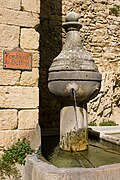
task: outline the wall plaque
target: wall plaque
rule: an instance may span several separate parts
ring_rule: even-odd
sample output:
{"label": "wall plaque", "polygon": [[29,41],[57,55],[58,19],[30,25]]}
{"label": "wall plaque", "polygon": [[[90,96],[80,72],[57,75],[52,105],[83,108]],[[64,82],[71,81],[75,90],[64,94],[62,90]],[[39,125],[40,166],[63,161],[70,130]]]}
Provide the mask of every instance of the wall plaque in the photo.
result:
{"label": "wall plaque", "polygon": [[32,70],[32,53],[27,52],[23,52],[25,51],[21,48],[17,47],[11,50],[4,50],[3,53],[3,68],[6,69],[12,69],[27,70]]}

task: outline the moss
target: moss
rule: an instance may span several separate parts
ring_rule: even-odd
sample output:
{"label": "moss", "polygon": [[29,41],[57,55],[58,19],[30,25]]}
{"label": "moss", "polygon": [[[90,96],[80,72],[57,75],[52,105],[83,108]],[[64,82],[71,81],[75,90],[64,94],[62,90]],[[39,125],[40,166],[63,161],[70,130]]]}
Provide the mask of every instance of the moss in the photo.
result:
{"label": "moss", "polygon": [[69,151],[74,151],[72,152],[81,151],[87,149],[88,143],[88,129],[86,128],[81,128],[83,129],[78,129],[78,131],[72,131],[68,133],[67,134],[65,137],[63,137],[60,143],[60,145],[61,149]]}
{"label": "moss", "polygon": [[115,6],[114,4],[112,8],[109,8],[109,14],[112,15],[118,16],[119,15],[120,7],[120,6],[115,4]]}

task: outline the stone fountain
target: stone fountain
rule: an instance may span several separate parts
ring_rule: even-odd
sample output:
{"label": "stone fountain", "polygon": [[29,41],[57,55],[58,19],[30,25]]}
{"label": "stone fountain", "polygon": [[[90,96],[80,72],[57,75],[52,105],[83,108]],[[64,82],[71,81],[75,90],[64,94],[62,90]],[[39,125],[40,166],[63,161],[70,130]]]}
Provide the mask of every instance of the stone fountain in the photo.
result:
{"label": "stone fountain", "polygon": [[60,114],[60,148],[64,150],[71,151],[81,151],[87,149],[88,145],[87,111],[87,102],[95,97],[99,92],[101,81],[101,75],[98,71],[98,69],[89,53],[85,49],[82,44],[81,39],[79,33],[80,28],[83,26],[78,22],[79,18],[78,14],[74,12],[69,12],[66,17],[66,21],[63,25],[63,27],[67,33],[66,40],[62,50],[58,56],[54,59],[52,64],[49,69],[48,87],[51,93],[52,93],[61,101],[62,107]]}
{"label": "stone fountain", "polygon": [[[77,156],[81,155],[85,157],[84,151],[88,158],[90,154],[90,144],[87,150],[88,144],[87,109],[87,102],[96,96],[99,92],[101,80],[101,75],[98,71],[97,67],[94,63],[94,61],[88,52],[84,48],[82,45],[81,39],[79,34],[79,30],[82,26],[78,23],[79,15],[71,11],[66,17],[66,21],[63,26],[67,33],[66,40],[62,50],[58,56],[54,59],[49,71],[48,85],[50,92],[54,94],[61,102],[60,121],[60,141],[59,145],[61,153],[57,157],[61,162],[61,155],[66,154],[65,153],[69,154],[73,157],[72,160],[77,162],[81,166],[67,166],[69,167],[64,166],[60,167],[47,161],[42,155],[34,154],[27,157],[25,168],[25,180],[61,180],[69,180],[74,179],[79,180],[83,179],[85,180],[89,179],[96,180],[120,180],[120,155],[119,151],[114,154],[113,149],[110,153],[108,151],[109,157],[106,152],[102,151],[102,155],[93,147],[91,148],[95,149],[90,158],[94,158],[95,161],[99,161],[103,160],[103,162],[107,155],[110,162],[106,163],[106,161],[102,163],[97,166],[93,166],[90,162],[94,162],[87,159],[87,163],[91,164],[87,167],[81,161]],[[107,139],[110,139],[107,131],[105,130],[101,135],[105,136],[107,132]],[[116,161],[110,161],[114,159],[114,156]],[[64,156],[65,162],[67,158]],[[116,140],[118,144],[118,137]],[[111,143],[112,147],[114,145]]]}

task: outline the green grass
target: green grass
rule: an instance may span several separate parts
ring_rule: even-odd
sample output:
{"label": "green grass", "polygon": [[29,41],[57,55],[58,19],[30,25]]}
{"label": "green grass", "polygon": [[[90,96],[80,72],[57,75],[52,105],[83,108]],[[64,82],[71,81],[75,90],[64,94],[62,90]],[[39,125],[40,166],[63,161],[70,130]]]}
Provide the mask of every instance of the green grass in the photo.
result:
{"label": "green grass", "polygon": [[88,126],[97,126],[97,123],[94,121],[90,121],[88,124]]}
{"label": "green grass", "polygon": [[99,123],[99,126],[117,126],[117,125],[114,121],[110,120],[108,121],[104,121]]}

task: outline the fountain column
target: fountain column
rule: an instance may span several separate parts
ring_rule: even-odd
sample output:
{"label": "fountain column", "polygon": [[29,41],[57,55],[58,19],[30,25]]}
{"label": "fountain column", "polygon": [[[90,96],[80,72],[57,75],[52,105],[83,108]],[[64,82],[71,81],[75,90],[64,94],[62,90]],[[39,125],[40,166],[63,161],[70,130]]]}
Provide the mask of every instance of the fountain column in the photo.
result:
{"label": "fountain column", "polygon": [[83,26],[78,22],[79,18],[78,14],[74,12],[69,12],[66,17],[66,21],[63,25],[63,27],[67,32],[65,44],[64,43],[63,48],[59,55],[54,59],[49,69],[48,86],[50,92],[54,94],[61,102],[60,123],[60,148],[64,150],[71,151],[81,151],[87,149],[88,145],[87,111],[87,102],[95,97],[99,92],[101,81],[101,75],[98,71],[98,69],[94,62],[91,56],[85,49],[82,44],[81,39],[79,32],[80,28]]}
{"label": "fountain column", "polygon": [[60,148],[69,151],[81,151],[87,149],[88,143],[88,138],[87,121],[87,113],[86,106],[83,106],[83,108],[81,104],[81,108],[80,106],[76,106],[76,110],[75,111],[74,106],[67,106],[62,108],[60,114]]}

